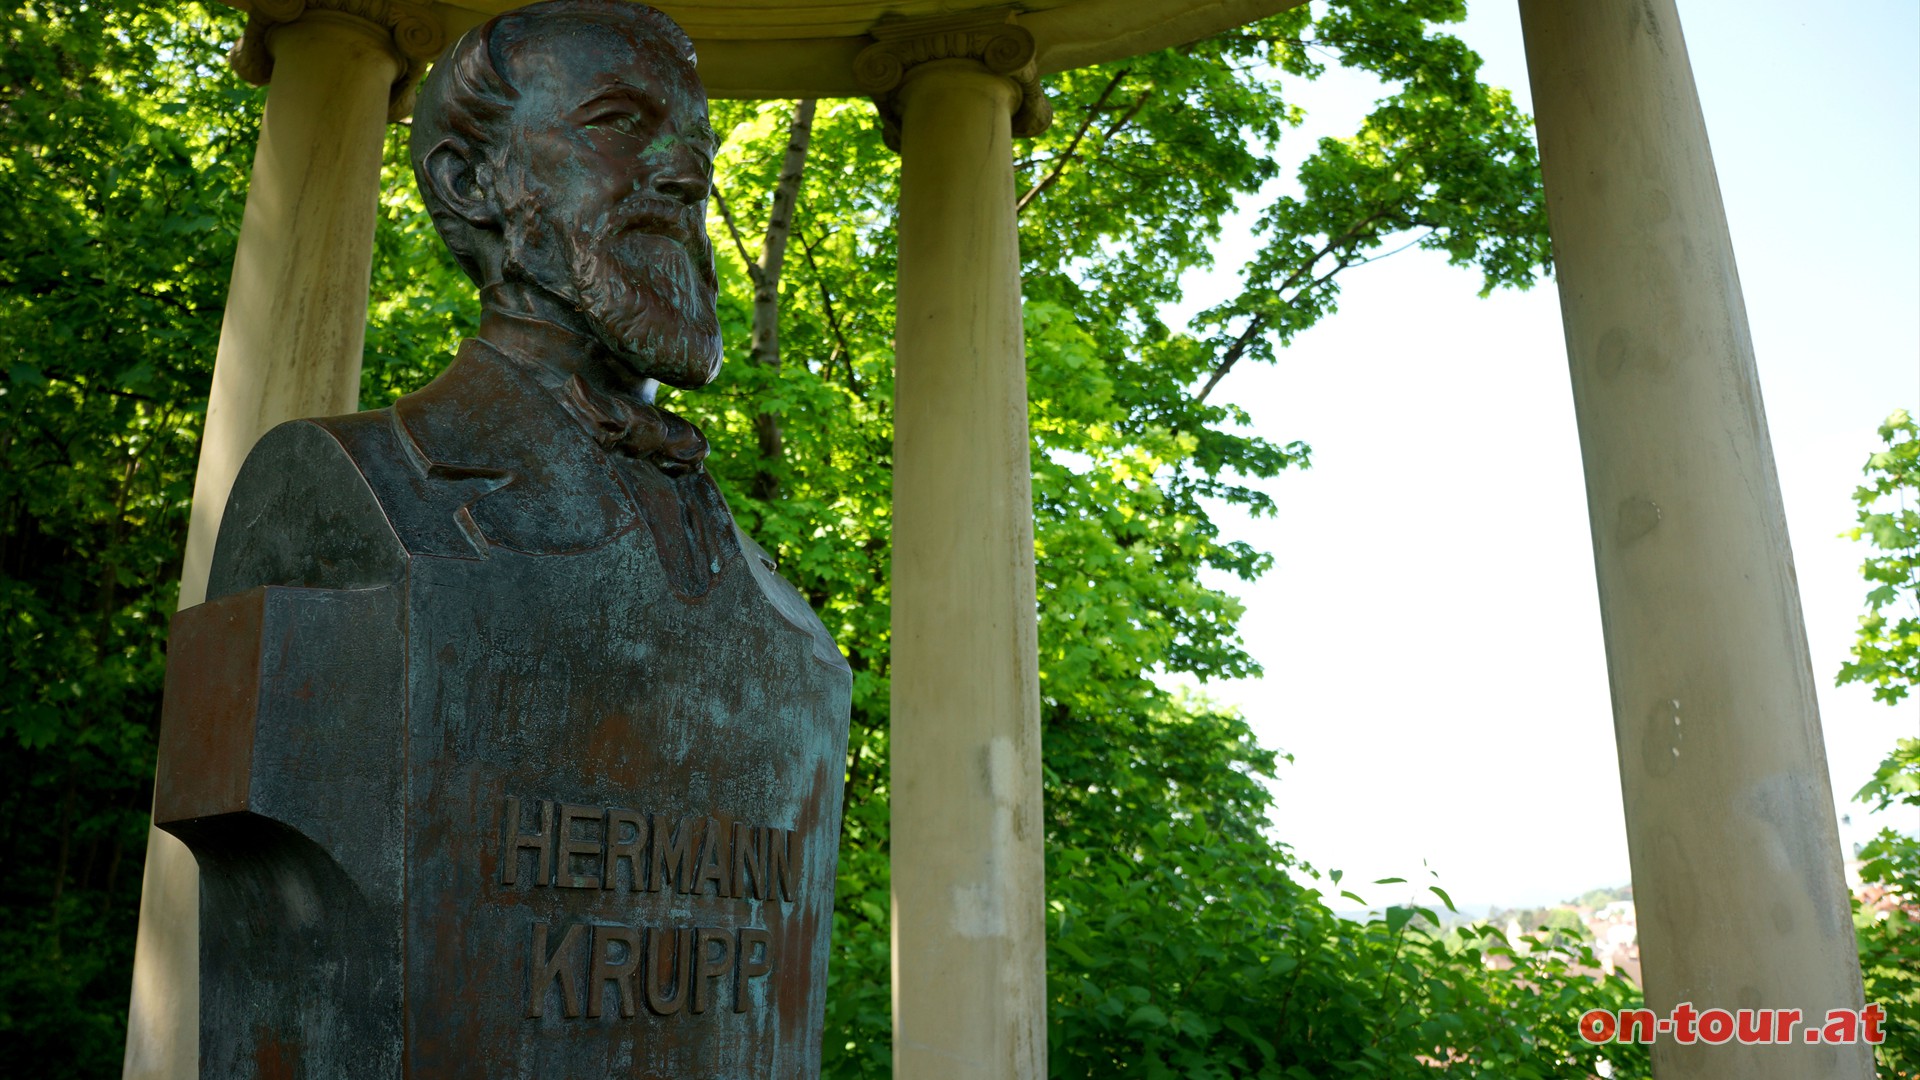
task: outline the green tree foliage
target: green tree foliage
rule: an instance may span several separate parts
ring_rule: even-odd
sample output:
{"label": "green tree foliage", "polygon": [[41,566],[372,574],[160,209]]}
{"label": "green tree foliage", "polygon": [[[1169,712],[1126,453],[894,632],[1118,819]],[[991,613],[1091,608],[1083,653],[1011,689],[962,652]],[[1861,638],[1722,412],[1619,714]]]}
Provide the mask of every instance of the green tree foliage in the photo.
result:
{"label": "green tree foliage", "polygon": [[1920,680],[1920,580],[1920,427],[1906,410],[1896,410],[1878,429],[1886,449],[1873,453],[1863,471],[1870,482],[1856,488],[1853,497],[1859,507],[1857,525],[1843,535],[1856,541],[1867,540],[1875,552],[1862,563],[1861,574],[1871,585],[1850,662],[1844,664],[1836,679],[1838,685],[1856,682],[1872,686],[1875,699],[1891,704],[1901,701]]}
{"label": "green tree foliage", "polygon": [[[1413,243],[1480,270],[1487,288],[1528,285],[1547,264],[1544,218],[1527,118],[1477,78],[1478,57],[1433,25],[1461,16],[1459,2],[1352,0],[1314,17],[1303,8],[1206,42],[1050,79],[1055,127],[1016,148],[1036,506],[1049,888],[1049,1041],[1058,1077],[1423,1076],[1435,1064],[1472,1077],[1584,1076],[1599,1056],[1574,1031],[1581,1010],[1630,1004],[1631,987],[1581,973],[1593,959],[1575,944],[1509,942],[1483,925],[1449,930],[1424,900],[1354,922],[1333,915],[1326,893],[1366,906],[1272,838],[1267,787],[1279,760],[1232,711],[1163,688],[1156,675],[1230,679],[1259,672],[1237,639],[1238,601],[1199,582],[1207,569],[1253,579],[1270,557],[1221,536],[1207,509],[1222,502],[1274,513],[1268,482],[1308,462],[1308,447],[1271,438],[1215,388],[1241,360],[1270,361],[1293,335],[1335,310],[1341,271]],[[22,913],[0,932],[0,1036],[28,1073],[109,1075],[117,1063],[162,660],[198,434],[260,97],[228,74],[219,56],[239,27],[228,9],[181,4],[3,0],[9,7],[0,188],[17,212],[0,225],[0,340],[7,342],[0,554],[9,644],[0,737],[9,784],[7,908]],[[791,103],[716,103],[715,126],[728,135],[718,179],[733,219],[714,217],[732,362],[714,387],[667,402],[704,425],[732,505],[847,649],[856,680],[826,1054],[832,1077],[884,1076],[889,1069],[887,820],[889,531],[896,158],[881,145],[868,102],[818,102],[778,291],[781,363],[750,363],[753,273],[795,115]],[[432,377],[475,318],[473,292],[442,251],[412,192],[397,129],[388,145],[362,403],[376,407]],[[1268,148],[1301,119],[1286,90],[1334,62],[1383,77],[1389,92],[1352,138],[1322,141],[1300,174],[1303,194],[1267,206],[1242,292],[1182,329],[1160,317],[1233,208],[1277,175]],[[1607,1048],[1616,1077],[1646,1073],[1642,1049]]]}
{"label": "green tree foliage", "polygon": [[5,673],[0,680],[0,814],[11,823],[0,843],[8,873],[0,877],[0,1032],[16,1075],[107,1075],[118,1070],[148,810],[165,627],[173,608],[198,438],[247,170],[257,129],[259,94],[218,73],[209,38],[232,20],[186,5],[166,12],[27,0],[7,3],[0,24],[0,288],[0,609],[5,611]]}
{"label": "green tree foliage", "polygon": [[[1907,410],[1896,410],[1878,429],[1886,448],[1872,453],[1863,471],[1869,482],[1856,488],[1857,525],[1842,536],[1869,543],[1874,551],[1862,564],[1861,573],[1870,586],[1850,662],[1843,664],[1835,684],[1861,683],[1872,688],[1874,699],[1896,705],[1920,682],[1920,428]],[[1893,1076],[1920,1075],[1920,837],[1887,827],[1860,849],[1861,876],[1871,895],[1869,901],[1856,900],[1854,913],[1867,1000],[1881,1002],[1889,1008],[1888,1039],[1878,1052],[1881,1064]],[[1854,798],[1877,811],[1899,806],[1920,809],[1920,738],[1901,738]]]}

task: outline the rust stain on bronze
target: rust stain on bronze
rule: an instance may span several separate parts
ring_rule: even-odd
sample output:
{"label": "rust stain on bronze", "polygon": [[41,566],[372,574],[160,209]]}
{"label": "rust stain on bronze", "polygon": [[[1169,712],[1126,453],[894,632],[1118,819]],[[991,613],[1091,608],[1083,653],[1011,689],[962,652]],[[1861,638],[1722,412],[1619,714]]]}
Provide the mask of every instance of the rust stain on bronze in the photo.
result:
{"label": "rust stain on bronze", "polygon": [[197,606],[178,613],[170,623],[168,676],[164,691],[154,812],[157,821],[199,818],[246,810],[261,665],[260,651],[261,595],[251,593]]}

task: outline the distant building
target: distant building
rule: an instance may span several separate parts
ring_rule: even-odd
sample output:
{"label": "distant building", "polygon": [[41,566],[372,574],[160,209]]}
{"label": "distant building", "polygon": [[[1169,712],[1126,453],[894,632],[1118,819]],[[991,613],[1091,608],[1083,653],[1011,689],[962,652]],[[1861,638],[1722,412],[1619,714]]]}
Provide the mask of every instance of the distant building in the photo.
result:
{"label": "distant building", "polygon": [[1594,953],[1606,975],[1621,973],[1636,986],[1640,985],[1640,957],[1637,940],[1637,926],[1634,902],[1630,899],[1611,901],[1594,911],[1582,913],[1585,924],[1592,935]]}

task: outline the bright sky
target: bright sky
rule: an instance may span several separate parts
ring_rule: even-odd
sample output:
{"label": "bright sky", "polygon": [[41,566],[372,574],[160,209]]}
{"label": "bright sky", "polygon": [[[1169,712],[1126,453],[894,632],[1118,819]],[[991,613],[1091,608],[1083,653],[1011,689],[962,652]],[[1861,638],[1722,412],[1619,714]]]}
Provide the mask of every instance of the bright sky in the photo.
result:
{"label": "bright sky", "polygon": [[[1630,878],[1580,461],[1555,287],[1477,299],[1478,276],[1413,250],[1345,276],[1340,312],[1295,342],[1276,367],[1235,370],[1221,389],[1252,412],[1262,433],[1312,445],[1314,468],[1270,482],[1281,515],[1261,522],[1222,511],[1226,531],[1276,555],[1277,567],[1257,585],[1216,580],[1248,603],[1242,633],[1266,678],[1210,687],[1243,708],[1264,743],[1295,754],[1276,787],[1276,832],[1320,868],[1344,868],[1350,884],[1394,875],[1425,882],[1424,861],[1465,910],[1550,903]],[[1899,735],[1920,733],[1920,702],[1878,705],[1863,688],[1830,686],[1851,642],[1864,591],[1856,571],[1865,547],[1835,537],[1854,522],[1850,494],[1888,412],[1920,406],[1920,9],[1910,0],[1856,0],[1828,6],[1770,0],[1680,0],[1680,11],[1717,162],[1752,327],[1804,605],[1833,783],[1851,844],[1878,827],[1847,801]],[[1487,60],[1483,76],[1532,109],[1514,0],[1479,0],[1459,33]],[[1331,73],[1301,97],[1310,125],[1279,148],[1289,173],[1321,134],[1349,134],[1380,91],[1370,80]],[[1190,279],[1188,313],[1223,295],[1252,248],[1229,227],[1216,271]],[[1369,902],[1392,902],[1403,887],[1361,887]]]}

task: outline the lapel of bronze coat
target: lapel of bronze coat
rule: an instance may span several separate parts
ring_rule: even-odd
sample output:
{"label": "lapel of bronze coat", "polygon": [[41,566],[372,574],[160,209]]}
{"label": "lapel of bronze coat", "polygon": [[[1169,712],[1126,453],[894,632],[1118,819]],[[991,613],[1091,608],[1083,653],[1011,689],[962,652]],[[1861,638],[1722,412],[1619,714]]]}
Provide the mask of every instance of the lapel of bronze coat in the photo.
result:
{"label": "lapel of bronze coat", "polygon": [[428,386],[395,402],[394,410],[399,426],[414,446],[429,477],[446,480],[491,480],[462,509],[473,534],[490,545],[534,555],[562,554],[595,548],[638,524],[634,502],[607,455],[526,366],[476,341],[467,341],[448,369]]}
{"label": "lapel of bronze coat", "polygon": [[455,512],[456,523],[482,554],[490,545],[533,555],[559,555],[595,549],[642,523],[648,526],[661,567],[674,593],[689,599],[704,595],[727,564],[742,555],[733,520],[718,489],[704,470],[670,477],[650,462],[608,453],[529,365],[506,356],[484,343],[468,340],[447,370],[430,385],[394,403],[395,424],[427,479],[464,485],[471,494]]}

